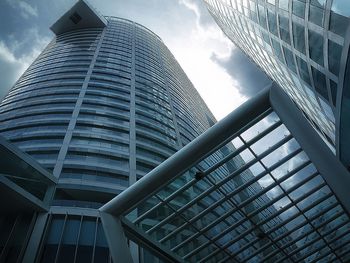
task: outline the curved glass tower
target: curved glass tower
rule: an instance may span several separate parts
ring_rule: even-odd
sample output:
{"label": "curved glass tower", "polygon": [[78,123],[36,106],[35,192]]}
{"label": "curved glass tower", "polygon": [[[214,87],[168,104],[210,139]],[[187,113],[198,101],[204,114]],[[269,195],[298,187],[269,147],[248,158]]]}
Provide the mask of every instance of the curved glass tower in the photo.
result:
{"label": "curved glass tower", "polygon": [[41,165],[51,171],[58,181],[51,209],[42,226],[44,237],[36,255],[44,262],[60,261],[73,255],[77,262],[109,262],[108,250],[96,209],[133,183],[211,126],[215,121],[213,116],[173,56],[158,36],[143,26],[128,20],[112,17],[102,17],[84,1],[80,1],[60,18],[50,29],[57,35],[21,77],[0,104],[0,134],[37,160]]}
{"label": "curved glass tower", "polygon": [[346,166],[350,167],[350,144],[348,135],[350,131],[349,110],[349,58],[350,35],[349,27],[350,23],[350,6],[349,1],[343,0],[259,0],[205,0],[209,11],[226,35],[274,80],[281,86],[303,112],[313,126]]}

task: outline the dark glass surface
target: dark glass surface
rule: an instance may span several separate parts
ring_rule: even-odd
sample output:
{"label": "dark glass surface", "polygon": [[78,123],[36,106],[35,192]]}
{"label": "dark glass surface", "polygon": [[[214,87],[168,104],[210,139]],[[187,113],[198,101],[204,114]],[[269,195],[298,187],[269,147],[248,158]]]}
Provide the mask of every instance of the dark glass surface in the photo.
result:
{"label": "dark glass surface", "polygon": [[293,14],[298,16],[302,18],[306,17],[305,16],[305,6],[306,8],[305,0],[293,0],[292,4],[292,8]]}
{"label": "dark glass surface", "polygon": [[305,30],[303,26],[293,22],[293,40],[295,49],[305,54],[306,54],[305,47]]}
{"label": "dark glass surface", "polygon": [[330,40],[328,42],[328,52],[329,58],[328,56],[329,69],[333,74],[337,75],[339,74],[340,60],[341,60],[342,46]]}
{"label": "dark glass surface", "polygon": [[305,82],[311,86],[311,83],[308,68],[307,64],[304,60],[297,56],[296,55],[296,60],[300,76]]}
{"label": "dark glass surface", "polygon": [[316,6],[310,5],[309,14],[309,21],[322,27],[323,26],[324,16],[324,9]]}
{"label": "dark glass surface", "polygon": [[294,63],[293,53],[287,48],[283,47],[284,56],[285,56],[286,63],[289,69],[290,69],[295,73],[297,73],[296,68],[295,61]]}
{"label": "dark glass surface", "polygon": [[330,29],[331,31],[344,37],[350,21],[349,19],[350,15],[350,2],[347,0],[333,0],[331,8],[330,25]]}
{"label": "dark glass surface", "polygon": [[317,33],[312,30],[309,30],[309,46],[310,58],[319,64],[323,66],[324,62],[323,53],[323,36]]}
{"label": "dark glass surface", "polygon": [[279,18],[279,27],[281,39],[285,42],[289,44],[291,44],[290,38],[289,25],[289,19],[286,17],[280,15]]}
{"label": "dark glass surface", "polygon": [[326,80],[325,75],[318,70],[313,67],[312,66],[312,71],[314,83],[315,88],[318,93],[327,101],[328,101],[328,93],[326,84]]}

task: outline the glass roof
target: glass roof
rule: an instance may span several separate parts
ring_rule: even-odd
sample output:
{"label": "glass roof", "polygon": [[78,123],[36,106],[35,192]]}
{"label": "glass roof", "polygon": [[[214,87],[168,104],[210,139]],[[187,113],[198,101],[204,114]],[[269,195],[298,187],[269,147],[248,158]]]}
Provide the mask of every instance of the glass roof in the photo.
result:
{"label": "glass roof", "polygon": [[131,211],[122,216],[124,221],[135,226],[139,232],[161,245],[163,249],[178,256],[185,262],[350,262],[350,223],[348,215],[317,169],[274,111],[270,108],[258,117],[248,122],[238,133],[233,135],[229,143],[212,152],[205,158],[170,182]]}

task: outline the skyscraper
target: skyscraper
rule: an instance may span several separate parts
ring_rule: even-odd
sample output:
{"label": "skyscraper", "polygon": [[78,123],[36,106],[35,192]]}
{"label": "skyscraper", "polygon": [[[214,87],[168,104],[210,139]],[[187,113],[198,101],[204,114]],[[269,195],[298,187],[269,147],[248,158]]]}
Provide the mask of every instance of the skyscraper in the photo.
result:
{"label": "skyscraper", "polygon": [[156,35],[137,23],[114,17],[102,17],[84,1],[79,1],[51,27],[56,37],[19,80],[0,106],[1,120],[0,155],[0,262],[112,262],[160,262],[156,257],[173,262],[283,262],[328,261],[349,262],[350,206],[347,185],[350,181],[347,171],[330,152],[285,94],[274,84],[217,123],[169,51]]}
{"label": "skyscraper", "polygon": [[251,0],[205,0],[209,11],[226,35],[275,81],[281,86],[303,112],[313,126],[345,165],[349,168],[350,162],[350,146],[348,136],[350,131],[349,118],[349,63],[348,55],[350,39],[349,24],[350,9],[348,1],[340,0],[313,0],[309,1],[301,0],[269,0],[265,1]]}
{"label": "skyscraper", "polygon": [[211,126],[215,121],[213,116],[173,56],[158,36],[148,29],[139,24],[121,18],[100,16],[86,1],[79,1],[51,27],[56,36],[16,83],[1,103],[0,108],[0,134],[19,148],[33,157],[44,167],[53,173],[58,182],[50,211],[41,222],[37,220],[35,228],[40,230],[36,257],[45,262],[61,261],[74,256],[80,262],[109,262],[108,250],[96,209],[129,186]]}

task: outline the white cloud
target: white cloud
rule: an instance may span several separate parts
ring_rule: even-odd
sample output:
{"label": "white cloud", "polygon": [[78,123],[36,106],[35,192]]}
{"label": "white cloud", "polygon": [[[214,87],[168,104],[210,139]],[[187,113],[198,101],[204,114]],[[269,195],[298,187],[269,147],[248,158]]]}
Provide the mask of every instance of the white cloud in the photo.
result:
{"label": "white cloud", "polygon": [[179,3],[185,6],[195,14],[196,20],[196,25],[192,30],[186,41],[179,42],[178,39],[166,43],[171,49],[174,55],[177,59],[215,116],[218,120],[223,118],[237,107],[244,102],[245,98],[239,93],[238,82],[234,79],[221,67],[211,59],[213,53],[222,58],[229,58],[232,50],[235,48],[231,41],[227,39],[217,25],[213,23],[207,24],[205,26],[200,23],[201,15],[200,9],[194,1],[188,0],[179,0]]}
{"label": "white cloud", "polygon": [[21,0],[7,0],[7,1],[12,7],[17,9],[17,8],[22,12],[20,12],[22,17],[27,19],[28,18],[31,16],[37,17],[38,15],[38,11],[36,6],[33,7],[33,6],[26,2]]}
{"label": "white cloud", "polygon": [[26,53],[19,56],[16,56],[14,51],[16,50],[24,44],[28,44],[29,39],[23,42],[11,42],[11,46],[9,46],[4,42],[0,40],[0,67],[1,77],[0,96],[0,100],[14,84],[15,82],[23,73],[30,65],[48,43],[49,39],[45,37],[40,36],[35,28],[31,28],[33,29],[28,30],[28,34],[30,34],[32,38],[30,42],[33,47],[29,53]]}

